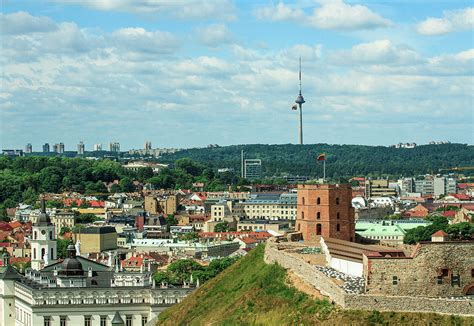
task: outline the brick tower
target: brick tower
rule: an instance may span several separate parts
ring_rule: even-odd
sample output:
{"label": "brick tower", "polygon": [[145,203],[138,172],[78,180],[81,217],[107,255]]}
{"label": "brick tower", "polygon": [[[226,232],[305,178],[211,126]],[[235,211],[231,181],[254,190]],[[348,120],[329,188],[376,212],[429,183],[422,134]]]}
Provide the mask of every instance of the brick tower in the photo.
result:
{"label": "brick tower", "polygon": [[350,185],[346,184],[341,185],[335,184],[326,184],[308,185],[303,184],[298,186],[297,212],[296,231],[302,232],[303,240],[315,240],[319,236],[334,238],[349,241],[355,241],[355,225],[354,210],[351,203],[352,197],[352,189]]}

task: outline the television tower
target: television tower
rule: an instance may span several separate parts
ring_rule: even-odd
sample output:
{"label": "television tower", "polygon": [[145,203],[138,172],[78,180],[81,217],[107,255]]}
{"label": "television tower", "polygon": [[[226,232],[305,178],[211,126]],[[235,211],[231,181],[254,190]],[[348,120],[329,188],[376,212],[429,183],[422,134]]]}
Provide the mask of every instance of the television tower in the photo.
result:
{"label": "television tower", "polygon": [[298,105],[299,109],[299,144],[302,145],[303,143],[303,128],[302,121],[303,123],[302,114],[302,104],[305,103],[304,97],[302,96],[301,85],[301,56],[299,59],[299,94],[294,102]]}

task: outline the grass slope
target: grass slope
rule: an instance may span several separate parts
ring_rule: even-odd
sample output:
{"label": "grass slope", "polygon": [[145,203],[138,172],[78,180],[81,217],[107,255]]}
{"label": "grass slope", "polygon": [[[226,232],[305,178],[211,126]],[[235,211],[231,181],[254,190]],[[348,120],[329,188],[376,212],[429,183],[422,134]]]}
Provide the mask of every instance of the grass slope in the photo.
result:
{"label": "grass slope", "polygon": [[160,314],[159,325],[289,325],[428,325],[474,325],[474,318],[463,318],[456,316],[414,313],[376,312],[348,310],[343,310],[331,305],[327,300],[316,300],[288,285],[286,270],[276,264],[268,265],[263,262],[264,249],[262,245],[252,251],[246,256],[213,279],[209,281],[179,304],[172,307]]}

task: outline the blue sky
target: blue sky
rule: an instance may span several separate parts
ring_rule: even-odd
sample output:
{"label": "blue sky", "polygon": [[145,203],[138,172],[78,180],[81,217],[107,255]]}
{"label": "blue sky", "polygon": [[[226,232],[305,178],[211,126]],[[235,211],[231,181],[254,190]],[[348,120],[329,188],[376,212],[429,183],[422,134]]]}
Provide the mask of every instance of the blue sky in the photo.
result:
{"label": "blue sky", "polygon": [[3,0],[1,12],[1,36],[0,141],[2,148],[22,148],[30,142],[37,151],[43,143],[65,142],[66,150],[74,150],[78,141],[84,141],[89,151],[95,143],[121,142],[122,149],[141,148],[146,140],[152,141],[153,147],[192,147],[249,143],[297,143],[297,112],[290,110],[298,91],[298,56],[303,58],[304,125],[305,143],[318,143],[388,145],[400,142],[426,143],[432,139],[473,144],[474,78],[474,10],[470,1],[371,1],[307,0],[296,1],[168,0],[40,0],[19,1]]}

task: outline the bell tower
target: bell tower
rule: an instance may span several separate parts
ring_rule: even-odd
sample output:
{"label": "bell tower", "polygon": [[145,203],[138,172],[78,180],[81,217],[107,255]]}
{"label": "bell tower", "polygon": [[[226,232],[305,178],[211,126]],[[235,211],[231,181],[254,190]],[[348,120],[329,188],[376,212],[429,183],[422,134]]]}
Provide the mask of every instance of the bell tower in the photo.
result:
{"label": "bell tower", "polygon": [[54,225],[52,224],[49,216],[46,212],[46,207],[44,198],[41,199],[41,211],[36,221],[32,227],[31,253],[31,268],[35,270],[39,270],[50,264],[54,263],[57,258],[57,245]]}

